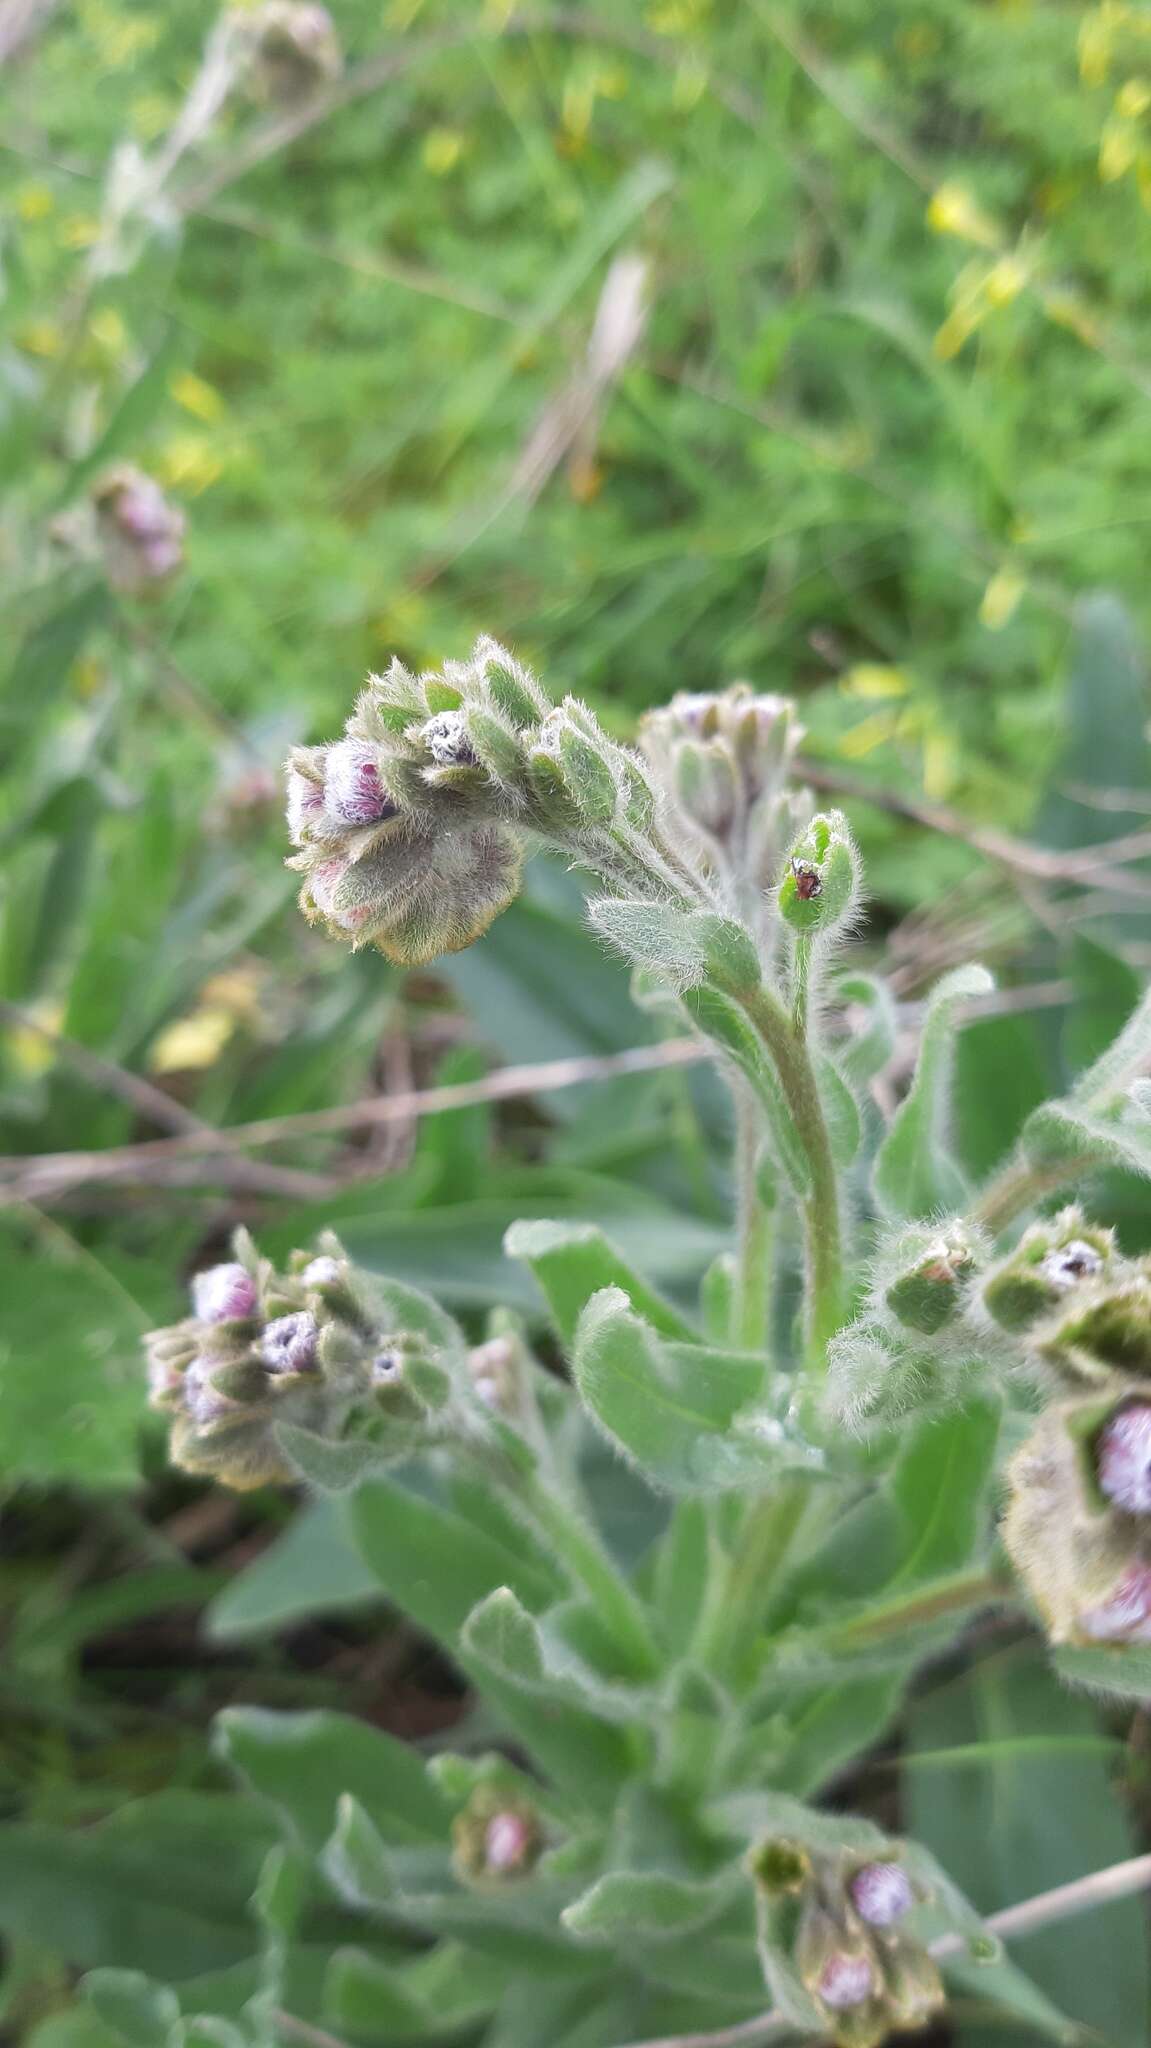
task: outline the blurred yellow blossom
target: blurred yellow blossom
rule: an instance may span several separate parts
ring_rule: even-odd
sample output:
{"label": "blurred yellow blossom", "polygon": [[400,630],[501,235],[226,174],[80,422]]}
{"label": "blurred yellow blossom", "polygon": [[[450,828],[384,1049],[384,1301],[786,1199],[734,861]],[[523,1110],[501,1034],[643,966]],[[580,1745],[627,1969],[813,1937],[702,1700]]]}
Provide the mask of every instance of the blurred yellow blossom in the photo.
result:
{"label": "blurred yellow blossom", "polygon": [[1091,309],[1069,289],[1046,289],[1040,294],[1045,313],[1054,323],[1067,329],[1089,346],[1096,346],[1100,338],[1100,329]]}
{"label": "blurred yellow blossom", "polygon": [[1098,157],[1099,176],[1102,183],[1113,183],[1124,177],[1135,165],[1139,152],[1138,131],[1132,123],[1117,117],[1112,117],[1105,122],[1100,134]]}
{"label": "blurred yellow blossom", "polygon": [[62,347],[62,336],[59,327],[51,320],[41,319],[25,323],[16,330],[15,337],[18,346],[27,353],[46,358],[58,356]]}
{"label": "blurred yellow blossom", "polygon": [[161,1074],[187,1070],[200,1070],[213,1066],[235,1033],[237,1020],[223,1007],[201,1007],[187,1017],[173,1021],[158,1034],[149,1051],[148,1064],[154,1073]]}
{"label": "blurred yellow blossom", "polygon": [[193,372],[186,370],[173,375],[169,383],[169,394],[183,409],[209,424],[219,419],[224,410],[224,400],[216,389]]}
{"label": "blurred yellow blossom", "polygon": [[445,176],[456,166],[464,150],[464,137],[459,131],[443,127],[433,127],[424,138],[421,155],[425,167],[433,176]]}
{"label": "blurred yellow blossom", "polygon": [[979,606],[979,620],[988,630],[996,632],[1004,628],[1014,614],[1026,588],[1026,579],[1018,567],[1008,561],[997,571],[988,582]]}
{"label": "blurred yellow blossom", "polygon": [[100,230],[99,220],[93,215],[71,215],[61,222],[56,238],[62,247],[74,250],[81,250],[91,247],[97,240]]}
{"label": "blurred yellow blossom", "polygon": [[1028,272],[1026,266],[1017,255],[1008,255],[996,262],[987,273],[983,287],[991,306],[1000,307],[1010,304],[1028,284]]}
{"label": "blurred yellow blossom", "polygon": [[873,712],[843,735],[839,743],[839,753],[846,759],[861,759],[894,737],[899,727],[899,713],[892,709]]}
{"label": "blurred yellow blossom", "polygon": [[846,694],[865,700],[878,700],[906,696],[910,687],[910,680],[905,670],[899,667],[875,663],[859,663],[847,670],[840,679],[840,687]]}
{"label": "blurred yellow blossom", "polygon": [[939,800],[946,798],[954,788],[959,768],[958,750],[951,735],[939,726],[932,725],[923,733],[921,777],[925,793],[930,799]]}
{"label": "blurred yellow blossom", "polygon": [[114,357],[121,355],[127,343],[127,331],[122,317],[117,310],[111,307],[104,307],[94,312],[88,321],[88,332],[91,339],[108,355]]}
{"label": "blurred yellow blossom", "polygon": [[73,662],[69,675],[71,687],[75,694],[83,699],[88,699],[95,695],[106,679],[107,668],[105,663],[93,655],[81,655]]}
{"label": "blurred yellow blossom", "polygon": [[161,20],[148,14],[130,13],[99,0],[80,0],[77,12],[81,27],[91,45],[100,64],[106,69],[117,69],[134,62],[157,44],[161,30]]}
{"label": "blurred yellow blossom", "polygon": [[1141,117],[1151,106],[1151,86],[1143,79],[1133,78],[1126,81],[1117,94],[1115,105],[1117,113],[1125,119],[1135,120]]}
{"label": "blurred yellow blossom", "polygon": [[18,217],[25,222],[31,224],[43,219],[54,211],[55,201],[52,191],[43,184],[29,183],[18,188],[15,197],[15,206]]}
{"label": "blurred yellow blossom", "polygon": [[996,223],[981,207],[969,189],[957,181],[947,181],[936,190],[927,207],[927,221],[934,232],[952,235],[990,249],[997,249],[1002,243],[1002,233]]}
{"label": "blurred yellow blossom", "polygon": [[41,1001],[27,1007],[26,1021],[14,1022],[3,1030],[2,1042],[12,1067],[27,1080],[36,1079],[51,1067],[57,1055],[53,1039],[60,1030],[63,1019],[63,1007],[58,1001]]}
{"label": "blurred yellow blossom", "polygon": [[173,435],[160,450],[156,468],[161,481],[167,485],[196,495],[210,487],[222,474],[224,466],[222,458],[207,436],[193,433]]}

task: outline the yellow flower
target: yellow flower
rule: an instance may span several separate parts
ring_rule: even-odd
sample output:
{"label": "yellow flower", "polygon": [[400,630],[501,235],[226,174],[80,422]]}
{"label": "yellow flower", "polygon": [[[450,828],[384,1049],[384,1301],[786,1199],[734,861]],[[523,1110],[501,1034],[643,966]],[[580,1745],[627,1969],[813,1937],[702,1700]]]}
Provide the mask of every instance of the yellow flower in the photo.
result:
{"label": "yellow flower", "polygon": [[56,238],[62,247],[74,250],[82,250],[91,247],[99,237],[100,225],[96,216],[84,215],[73,215],[62,221]]}
{"label": "yellow flower", "polygon": [[949,361],[959,354],[967,341],[983,322],[986,310],[970,302],[956,307],[948,314],[933,338],[933,352],[940,361]]}
{"label": "yellow flower", "polygon": [[907,672],[898,667],[874,663],[858,663],[845,672],[840,680],[840,688],[847,694],[865,700],[879,700],[905,696],[911,687]]}
{"label": "yellow flower", "polygon": [[172,436],[161,449],[156,467],[161,481],[169,486],[187,491],[195,495],[210,487],[223,472],[223,460],[205,435],[189,433]]}
{"label": "yellow flower", "polygon": [[1109,69],[1111,49],[1111,26],[1105,11],[1101,10],[1084,18],[1080,26],[1078,40],[1078,55],[1080,78],[1088,87],[1098,87],[1105,83]]}
{"label": "yellow flower", "polygon": [[442,177],[451,172],[461,157],[464,146],[464,138],[460,132],[444,127],[430,129],[424,140],[421,155],[425,167],[433,176]]}
{"label": "yellow flower", "polygon": [[1072,292],[1066,289],[1052,290],[1048,289],[1040,294],[1045,313],[1054,323],[1067,329],[1089,346],[1096,345],[1100,337],[1099,327],[1089,308]]}
{"label": "yellow flower", "polygon": [[127,339],[125,324],[119,312],[109,306],[93,312],[88,324],[88,332],[91,339],[110,356],[117,357],[123,352]]}
{"label": "yellow flower", "polygon": [[1028,273],[1025,264],[1014,254],[1002,258],[991,267],[985,278],[983,288],[989,303],[996,308],[1010,304],[1025,288],[1028,282]]}
{"label": "yellow flower", "polygon": [[219,392],[204,380],[191,371],[183,371],[173,376],[169,383],[169,391],[174,400],[187,411],[203,421],[210,424],[218,420],[224,409],[224,402]]}
{"label": "yellow flower", "polygon": [[1125,119],[1138,120],[1151,106],[1151,87],[1144,79],[1132,78],[1125,82],[1116,97],[1116,112]]}
{"label": "yellow flower", "polygon": [[893,710],[883,710],[871,714],[844,734],[839,743],[840,754],[846,759],[861,759],[894,737],[899,723],[899,714]]}
{"label": "yellow flower", "polygon": [[951,736],[941,728],[932,726],[924,733],[922,745],[922,779],[925,793],[930,799],[940,800],[948,797],[954,785],[957,767],[957,751]]}
{"label": "yellow flower", "polygon": [[55,357],[60,353],[62,346],[62,335],[56,324],[48,320],[35,320],[26,323],[16,330],[15,338],[18,346],[27,353],[47,358]]}
{"label": "yellow flower", "polygon": [[978,615],[981,623],[989,630],[995,632],[1002,630],[1014,614],[1026,588],[1026,579],[1017,566],[1007,562],[991,578],[983,594]]}
{"label": "yellow flower", "polygon": [[206,1069],[215,1063],[235,1033],[237,1021],[229,1011],[221,1007],[202,1007],[183,1019],[175,1020],[163,1029],[152,1043],[148,1057],[149,1068],[157,1074]]}
{"label": "yellow flower", "polygon": [[1100,137],[1098,160],[1099,178],[1104,184],[1118,181],[1135,165],[1138,153],[1138,134],[1133,124],[1113,116],[1103,126]]}
{"label": "yellow flower", "polygon": [[56,1055],[53,1037],[59,1032],[63,1018],[63,1007],[58,1001],[42,1001],[27,1008],[27,1022],[16,1022],[6,1028],[3,1034],[3,1041],[12,1065],[20,1075],[29,1080],[37,1078],[53,1065]]}
{"label": "yellow flower", "polygon": [[984,211],[968,188],[956,181],[947,181],[933,194],[927,209],[927,222],[934,232],[950,234],[990,249],[996,249],[1001,245],[1002,234],[994,220]]}
{"label": "yellow flower", "polygon": [[19,218],[26,223],[34,223],[45,218],[54,210],[55,200],[52,191],[45,185],[32,183],[20,187],[15,194],[15,207]]}

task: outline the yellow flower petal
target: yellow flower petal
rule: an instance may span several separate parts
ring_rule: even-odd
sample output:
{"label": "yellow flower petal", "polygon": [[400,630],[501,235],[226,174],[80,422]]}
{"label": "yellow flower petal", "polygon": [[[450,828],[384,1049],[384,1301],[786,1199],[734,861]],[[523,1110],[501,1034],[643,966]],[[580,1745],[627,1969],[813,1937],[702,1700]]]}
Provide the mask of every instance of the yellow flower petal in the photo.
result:
{"label": "yellow flower petal", "polygon": [[1026,588],[1026,579],[1018,567],[1008,563],[995,573],[986,587],[979,608],[979,621],[991,631],[998,631],[1005,627],[1015,612]]}
{"label": "yellow flower petal", "polygon": [[53,211],[55,203],[53,192],[46,186],[41,184],[30,184],[19,187],[15,196],[16,212],[21,220],[27,223],[34,223],[46,217]]}
{"label": "yellow flower petal", "polygon": [[235,1032],[236,1020],[230,1012],[221,1008],[204,1007],[181,1019],[175,1020],[161,1031],[153,1042],[149,1055],[149,1066],[153,1072],[162,1074],[184,1070],[204,1070],[215,1063]]}
{"label": "yellow flower petal", "polygon": [[860,663],[847,670],[840,680],[840,688],[848,694],[866,700],[886,699],[905,696],[910,688],[910,681],[905,671],[898,667],[871,663]]}
{"label": "yellow flower petal", "polygon": [[948,181],[939,187],[930,200],[927,211],[928,224],[934,232],[950,234],[990,249],[997,249],[1002,243],[1002,234],[996,223],[981,207],[969,189],[956,181]]}
{"label": "yellow flower petal", "polygon": [[881,711],[870,715],[842,736],[839,745],[839,752],[845,759],[862,759],[894,736],[898,722],[897,715],[891,711]]}
{"label": "yellow flower petal", "polygon": [[211,385],[191,371],[183,371],[173,376],[169,383],[169,393],[181,407],[206,423],[211,424],[219,418],[224,410],[224,401],[220,393]]}

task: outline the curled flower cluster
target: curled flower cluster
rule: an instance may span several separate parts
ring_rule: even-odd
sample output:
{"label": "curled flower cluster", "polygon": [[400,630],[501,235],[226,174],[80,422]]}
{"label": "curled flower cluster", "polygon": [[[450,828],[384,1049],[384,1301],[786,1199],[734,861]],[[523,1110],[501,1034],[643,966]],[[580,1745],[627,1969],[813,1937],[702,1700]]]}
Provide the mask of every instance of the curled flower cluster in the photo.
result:
{"label": "curled flower cluster", "polygon": [[739,682],[714,695],[678,692],[668,705],[645,713],[640,725],[640,747],[690,833],[720,877],[737,895],[741,889],[760,894],[778,884],[785,851],[807,824],[813,808],[809,792],[791,786],[795,755],[803,734],[788,699],[755,692],[749,683]]}
{"label": "curled flower cluster", "polygon": [[120,465],[105,473],[92,492],[98,538],[109,583],[127,594],[136,594],[167,581],[182,567],[184,556],[185,515],[169,501],[156,480],[130,465]]}
{"label": "curled flower cluster", "polygon": [[241,1491],[294,1476],[277,1436],[278,1425],[289,1422],[327,1437],[338,1436],[355,1409],[419,1415],[424,1411],[405,1385],[405,1358],[424,1349],[415,1338],[383,1332],[381,1319],[335,1239],[326,1237],[322,1254],[293,1253],[287,1271],[278,1271],[238,1232],[232,1259],[198,1274],[192,1282],[192,1314],[177,1324],[152,1332],[146,1340],[151,1405],[171,1415],[172,1461],[189,1472],[209,1474]]}
{"label": "curled flower cluster", "polygon": [[384,676],[371,676],[341,739],[328,746],[295,749],[288,766],[287,824],[298,853],[290,863],[305,876],[299,902],[306,915],[357,946],[370,943],[401,964],[418,964],[469,945],[516,896],[525,835],[533,834],[595,864],[625,870],[628,856],[615,842],[651,816],[654,799],[635,755],[609,741],[588,709],[571,699],[553,710],[532,676],[494,641],[480,640],[471,659],[415,678],[396,661]]}
{"label": "curled flower cluster", "polygon": [[875,2048],[895,2029],[923,2026],[944,2001],[939,1971],[921,1942],[906,1926],[907,1915],[923,1895],[902,1862],[898,1845],[887,1845],[879,1856],[842,1848],[819,1849],[804,1842],[774,1839],[760,1845],[750,1862],[757,1889],[761,1949],[766,1973],[781,2010],[803,2031],[817,2032],[846,2048]]}
{"label": "curled flower cluster", "polygon": [[992,1274],[983,1290],[990,1310],[1020,1337],[1050,1396],[1044,1413],[1008,1468],[1009,1504],[1003,1523],[1003,1540],[1056,1644],[1151,1643],[1151,1262],[1118,1256],[1112,1238],[1073,1209],[1026,1232],[1016,1252]]}

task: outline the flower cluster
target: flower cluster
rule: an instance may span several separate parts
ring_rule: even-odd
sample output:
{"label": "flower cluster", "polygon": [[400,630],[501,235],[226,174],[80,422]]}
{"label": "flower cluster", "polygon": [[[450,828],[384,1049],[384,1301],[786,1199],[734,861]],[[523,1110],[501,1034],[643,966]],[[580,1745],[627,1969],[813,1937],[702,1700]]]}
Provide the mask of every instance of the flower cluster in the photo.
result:
{"label": "flower cluster", "polygon": [[750,1860],[756,1885],[761,1949],[765,1970],[779,2008],[803,2032],[817,2032],[845,2048],[875,2048],[895,2029],[922,2026],[944,2002],[939,1971],[921,1941],[906,1928],[907,1917],[922,1896],[894,1843],[876,1855],[843,1847],[818,1848],[812,1843],[775,1837],[760,1845]]}
{"label": "flower cluster", "polygon": [[989,1308],[1019,1333],[1050,1397],[1037,1425],[1008,1468],[1010,1503],[1002,1525],[1005,1543],[1055,1643],[1151,1643],[1151,1264],[1117,1255],[1111,1234],[1088,1224],[1077,1209],[1027,1231],[1015,1254],[989,1278],[984,1291]]}
{"label": "flower cluster", "polygon": [[183,545],[186,523],[184,513],[170,502],[154,479],[130,465],[119,465],[103,474],[92,494],[99,543],[108,580],[113,588],[132,596],[167,581],[183,566]]}
{"label": "flower cluster", "polygon": [[371,943],[401,964],[416,964],[469,945],[516,896],[526,834],[533,834],[592,864],[625,875],[629,869],[628,834],[650,817],[655,802],[635,755],[609,741],[590,712],[573,698],[552,710],[532,675],[492,640],[480,640],[470,660],[414,677],[395,661],[384,676],[371,676],[341,739],[331,745],[294,750],[288,766],[288,824],[298,852],[291,864],[305,875],[300,901],[305,914],[356,946]]}
{"label": "flower cluster", "polygon": [[544,1848],[545,1840],[539,1811],[524,1793],[497,1781],[478,1785],[452,1824],[453,1862],[457,1874],[464,1883],[477,1888],[506,1885],[531,1874]]}
{"label": "flower cluster", "polygon": [[392,1330],[333,1236],[326,1234],[320,1254],[293,1253],[286,1271],[277,1271],[241,1231],[235,1238],[233,1259],[198,1274],[192,1282],[192,1314],[178,1323],[150,1333],[146,1342],[151,1403],[171,1416],[172,1461],[189,1472],[208,1473],[240,1491],[294,1476],[277,1433],[286,1422],[330,1438],[339,1436],[354,1411],[362,1411],[365,1432],[378,1417],[419,1418],[424,1406],[409,1387],[411,1359],[426,1357],[420,1338]]}
{"label": "flower cluster", "polygon": [[677,693],[668,705],[645,713],[640,725],[639,742],[656,778],[701,852],[737,899],[745,887],[761,894],[778,884],[785,851],[808,822],[812,808],[810,793],[791,785],[796,750],[803,735],[788,699],[755,692],[750,684],[738,681],[720,694]]}

